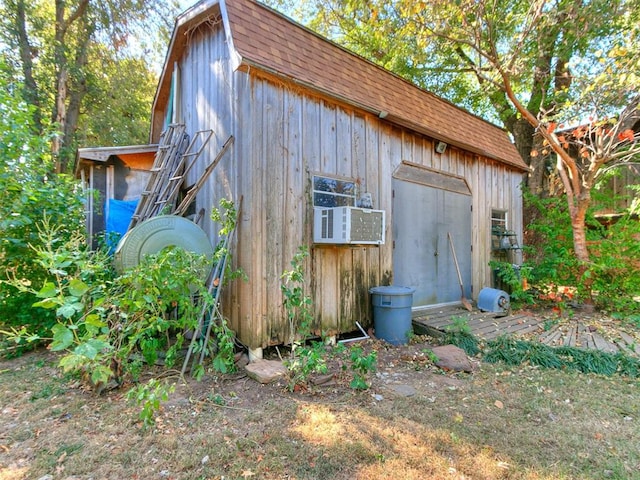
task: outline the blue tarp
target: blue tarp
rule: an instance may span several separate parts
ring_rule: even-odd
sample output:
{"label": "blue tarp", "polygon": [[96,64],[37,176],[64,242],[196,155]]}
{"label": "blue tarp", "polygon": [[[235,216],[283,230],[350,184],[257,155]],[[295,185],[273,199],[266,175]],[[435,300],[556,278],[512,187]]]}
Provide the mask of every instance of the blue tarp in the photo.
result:
{"label": "blue tarp", "polygon": [[138,199],[134,200],[124,200],[108,199],[108,210],[109,213],[106,220],[106,230],[107,238],[113,237],[116,233],[118,238],[126,233],[130,222],[139,201]]}

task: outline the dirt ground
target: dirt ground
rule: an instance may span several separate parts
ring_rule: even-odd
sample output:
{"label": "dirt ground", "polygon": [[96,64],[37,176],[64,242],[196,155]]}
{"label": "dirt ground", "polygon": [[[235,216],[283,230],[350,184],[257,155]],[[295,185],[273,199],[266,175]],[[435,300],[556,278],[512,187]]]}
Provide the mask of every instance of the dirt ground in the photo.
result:
{"label": "dirt ground", "polygon": [[110,391],[99,396],[56,368],[57,356],[43,349],[12,360],[0,360],[0,480],[34,479],[38,480],[169,479],[329,479],[426,478],[475,479],[640,478],[640,454],[634,445],[640,433],[640,402],[637,381],[548,371],[526,367],[515,369],[490,365],[472,359],[473,373],[454,373],[441,370],[431,363],[428,353],[435,343],[428,337],[416,337],[409,346],[392,346],[376,339],[357,343],[368,351],[377,351],[377,369],[366,377],[372,386],[364,392],[348,387],[352,374],[341,359],[332,361],[329,375],[317,376],[306,389],[289,390],[286,378],[263,386],[241,371],[226,376],[208,372],[202,381],[180,379],[176,372],[164,372],[160,375],[176,389],[162,406],[154,426],[145,430],[138,418],[139,408],[126,399],[126,389]]}

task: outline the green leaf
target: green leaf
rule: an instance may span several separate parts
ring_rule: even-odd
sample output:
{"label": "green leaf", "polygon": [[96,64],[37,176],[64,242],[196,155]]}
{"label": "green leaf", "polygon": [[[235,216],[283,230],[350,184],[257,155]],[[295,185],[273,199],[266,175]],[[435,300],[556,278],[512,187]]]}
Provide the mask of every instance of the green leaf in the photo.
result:
{"label": "green leaf", "polygon": [[51,282],[46,282],[41,289],[36,295],[39,298],[47,299],[53,297],[57,295],[57,290],[55,284]]}
{"label": "green leaf", "polygon": [[205,372],[204,366],[202,364],[198,364],[195,368],[193,373],[193,377],[198,381],[201,381],[204,376]]}
{"label": "green leaf", "polygon": [[100,316],[94,313],[91,313],[85,317],[84,322],[87,330],[96,333],[101,329],[108,326],[100,317]]}
{"label": "green leaf", "polygon": [[57,300],[52,298],[51,299],[47,299],[33,303],[32,306],[35,307],[39,307],[47,309],[51,309],[56,307],[61,303]]}
{"label": "green leaf", "polygon": [[95,384],[103,383],[107,383],[111,377],[112,377],[113,373],[111,369],[103,365],[96,365],[91,373],[91,381]]}
{"label": "green leaf", "polygon": [[85,357],[91,360],[95,360],[102,351],[106,350],[109,346],[109,344],[101,340],[95,339],[91,339],[77,346],[74,350],[74,354]]}
{"label": "green leaf", "polygon": [[90,314],[86,316],[85,321],[86,324],[93,327],[99,328],[103,327],[107,325],[100,317],[99,315],[95,314]]}
{"label": "green leaf", "polygon": [[58,351],[63,350],[67,348],[72,344],[74,340],[74,336],[72,331],[65,326],[60,324],[57,324],[52,327],[53,339],[50,349],[53,351]]}
{"label": "green leaf", "polygon": [[65,318],[66,319],[70,319],[78,310],[76,307],[77,304],[65,304],[58,308],[56,312],[57,316],[60,316]]}
{"label": "green leaf", "polygon": [[69,283],[69,293],[76,297],[80,297],[89,290],[89,286],[82,281],[78,279],[72,279]]}
{"label": "green leaf", "polygon": [[61,358],[59,365],[63,370],[65,372],[76,370],[82,367],[86,363],[86,359],[82,357],[75,354],[70,354]]}
{"label": "green leaf", "polygon": [[215,371],[219,372],[223,374],[229,373],[228,372],[229,368],[226,362],[225,363],[225,359],[220,356],[216,356],[213,360],[212,365]]}
{"label": "green leaf", "polygon": [[74,352],[76,355],[85,357],[91,360],[95,359],[98,353],[97,349],[93,346],[87,342],[88,343],[83,343],[77,346],[74,350]]}
{"label": "green leaf", "polygon": [[96,338],[87,341],[87,343],[97,350],[99,354],[100,353],[104,352],[111,349],[112,348],[110,344],[106,341]]}

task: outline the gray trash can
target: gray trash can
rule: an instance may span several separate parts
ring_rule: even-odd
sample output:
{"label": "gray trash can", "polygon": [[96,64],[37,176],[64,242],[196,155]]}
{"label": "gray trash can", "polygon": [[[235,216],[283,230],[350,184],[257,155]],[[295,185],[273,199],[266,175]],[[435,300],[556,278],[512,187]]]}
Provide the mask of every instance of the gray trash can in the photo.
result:
{"label": "gray trash can", "polygon": [[412,317],[411,310],[415,288],[399,286],[379,286],[374,287],[369,290],[372,296],[374,327],[376,337],[384,340],[394,345],[402,345],[408,343],[409,335],[412,328]]}

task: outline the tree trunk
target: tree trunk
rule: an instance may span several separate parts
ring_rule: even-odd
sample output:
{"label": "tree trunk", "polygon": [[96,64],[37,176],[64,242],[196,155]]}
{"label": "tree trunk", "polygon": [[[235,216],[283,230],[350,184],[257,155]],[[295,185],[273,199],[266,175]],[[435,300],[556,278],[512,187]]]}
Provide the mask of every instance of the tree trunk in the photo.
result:
{"label": "tree trunk", "polygon": [[66,119],[67,83],[68,75],[66,65],[63,65],[57,74],[55,103],[53,115],[53,122],[58,133],[55,134],[52,141],[52,153],[56,159],[56,173],[60,173],[65,171],[61,162],[60,156],[62,149],[64,132],[66,127]]}
{"label": "tree trunk", "polygon": [[581,193],[577,198],[568,200],[574,202],[574,209],[572,210],[571,218],[573,234],[573,243],[575,256],[582,264],[587,264],[590,259],[587,246],[586,231],[586,215],[591,201],[589,188],[583,186]]}
{"label": "tree trunk", "polygon": [[86,18],[80,18],[79,23],[82,30],[79,34],[76,56],[74,62],[75,75],[68,80],[71,87],[67,96],[67,104],[65,110],[65,118],[59,154],[59,168],[62,173],[74,168],[76,140],[76,134],[79,121],[82,102],[87,92],[87,84],[84,72],[88,62],[88,53],[90,40],[93,33],[93,27],[86,25]]}
{"label": "tree trunk", "polygon": [[[81,71],[84,65],[71,64],[74,68],[70,69],[70,60],[67,51],[69,40],[68,36],[70,27],[74,24],[81,23],[78,29],[79,43],[76,61],[82,59],[82,52],[90,38],[85,22],[85,16],[89,0],[81,0],[75,9],[65,19],[66,5],[65,0],[55,0],[55,64],[57,69],[56,78],[56,88],[54,108],[52,115],[52,119],[58,130],[59,134],[55,136],[52,145],[52,153],[55,159],[55,169],[57,173],[66,172],[72,157],[73,141],[70,142],[77,127],[77,117],[74,124],[68,124],[68,88],[71,81],[70,73],[77,74],[77,70]],[[84,94],[79,97],[80,101]],[[77,106],[79,112],[79,102]]]}
{"label": "tree trunk", "polygon": [[15,32],[18,42],[18,46],[22,63],[22,72],[24,76],[24,100],[35,107],[33,115],[33,119],[34,125],[38,133],[42,134],[42,119],[41,104],[35,79],[33,75],[33,49],[31,46],[26,26],[26,13],[24,0],[18,0],[16,3],[16,17]]}
{"label": "tree trunk", "polygon": [[537,194],[541,192],[542,187],[544,184],[544,160],[538,157],[532,157],[531,153],[534,147],[534,139],[535,129],[525,118],[520,118],[514,123],[512,133],[514,137],[515,146],[523,159],[531,168],[528,177],[527,185],[531,191]]}
{"label": "tree trunk", "polygon": [[62,145],[62,133],[65,127],[66,113],[66,103],[67,81],[68,76],[67,67],[67,59],[65,53],[65,43],[64,43],[67,27],[64,16],[65,14],[65,2],[61,0],[56,0],[55,5],[55,35],[54,56],[56,71],[55,98],[51,119],[58,133],[55,134],[52,141],[52,154],[55,160],[55,172],[59,174],[62,170],[59,157]]}

